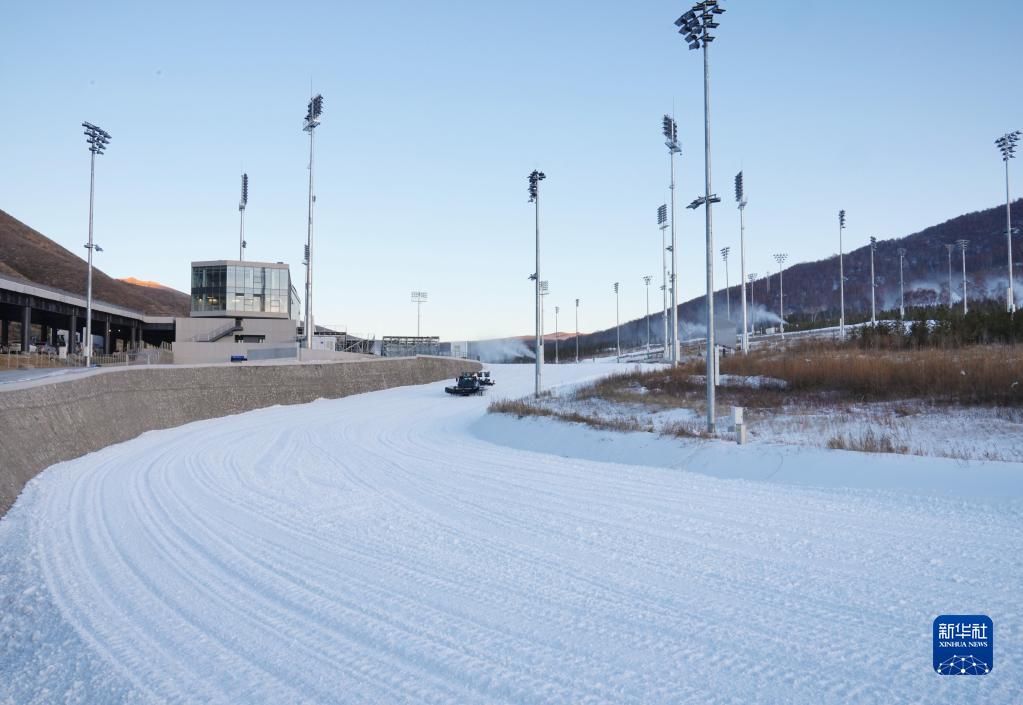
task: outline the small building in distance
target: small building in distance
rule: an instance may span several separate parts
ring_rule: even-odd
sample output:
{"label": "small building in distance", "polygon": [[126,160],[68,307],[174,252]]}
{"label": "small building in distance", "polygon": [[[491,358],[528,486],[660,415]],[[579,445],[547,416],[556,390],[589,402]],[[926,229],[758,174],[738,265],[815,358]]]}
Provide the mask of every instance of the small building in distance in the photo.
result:
{"label": "small building in distance", "polygon": [[238,356],[254,359],[293,358],[297,356],[298,343],[297,334],[300,304],[296,288],[292,284],[288,264],[230,260],[197,261],[191,264],[191,307],[189,317],[175,319],[174,359],[176,363],[227,362]]}

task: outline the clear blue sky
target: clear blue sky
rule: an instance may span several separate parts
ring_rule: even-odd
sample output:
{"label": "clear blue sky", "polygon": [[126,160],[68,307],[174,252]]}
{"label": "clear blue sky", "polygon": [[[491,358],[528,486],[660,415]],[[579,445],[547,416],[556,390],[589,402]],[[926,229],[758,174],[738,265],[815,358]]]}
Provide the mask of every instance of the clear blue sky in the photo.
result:
{"label": "clear blue sky", "polygon": [[[247,230],[249,259],[290,262],[295,280],[303,280],[308,141],[300,127],[311,85],[325,96],[325,115],[317,134],[316,322],[346,324],[352,332],[380,335],[415,332],[415,310],[408,291],[427,290],[423,333],[458,339],[529,333],[532,327],[533,230],[525,176],[534,168],[545,170],[543,226],[544,273],[569,330],[574,298],[582,298],[580,328],[589,330],[614,324],[613,281],[622,281],[622,319],[644,311],[642,275],[659,275],[660,245],[654,209],[667,198],[668,169],[659,120],[675,106],[684,152],[679,168],[680,277],[683,299],[703,291],[703,216],[683,207],[703,190],[702,65],[671,26],[688,5],[654,0],[637,3],[580,1],[464,2],[176,3],[8,3],[0,28],[0,124],[5,143],[0,165],[0,207],[74,251],[85,254],[88,194],[88,154],[79,123],[97,122],[114,136],[98,166],[96,232],[100,267],[112,275],[153,279],[187,291],[189,261],[236,257],[238,181],[243,168],[251,177]],[[725,200],[715,211],[716,247],[738,245],[738,219],[732,196],[733,175],[746,170],[749,271],[773,270],[772,252],[787,251],[793,263],[837,253],[836,212],[848,210],[847,248],[909,232],[1003,200],[1002,166],[992,140],[1010,129],[1023,128],[1023,94],[1018,90],[1023,2],[996,0],[979,7],[960,2],[760,2],[722,0],[727,10],[711,55],[714,188]]]}

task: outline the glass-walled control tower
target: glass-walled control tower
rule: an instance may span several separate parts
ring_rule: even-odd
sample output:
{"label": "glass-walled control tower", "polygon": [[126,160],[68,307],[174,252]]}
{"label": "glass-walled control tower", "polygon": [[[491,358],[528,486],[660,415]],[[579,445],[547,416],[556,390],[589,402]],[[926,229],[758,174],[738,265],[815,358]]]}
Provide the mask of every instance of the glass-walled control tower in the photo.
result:
{"label": "glass-walled control tower", "polygon": [[193,262],[191,269],[191,317],[229,317],[294,319],[300,312],[297,291],[291,283],[288,264],[280,263],[268,263],[222,260],[218,261]]}

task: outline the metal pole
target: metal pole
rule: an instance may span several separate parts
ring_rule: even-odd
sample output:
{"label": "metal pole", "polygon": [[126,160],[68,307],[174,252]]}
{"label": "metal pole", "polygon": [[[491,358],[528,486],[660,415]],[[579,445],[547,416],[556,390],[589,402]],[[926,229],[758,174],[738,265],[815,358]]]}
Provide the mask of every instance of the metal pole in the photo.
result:
{"label": "metal pole", "polygon": [[649,288],[651,277],[647,276],[644,279],[646,286],[646,317],[647,339],[646,349],[648,354],[650,351],[650,321]]}
{"label": "metal pole", "polygon": [[678,334],[678,292],[677,259],[676,221],[675,208],[676,198],[675,169],[675,150],[671,148],[670,153],[671,183],[670,187],[671,193],[671,280],[671,363],[674,368],[679,363],[680,353]]}
{"label": "metal pole", "polygon": [[904,278],[903,273],[904,251],[899,251],[900,265],[900,319],[905,319],[904,289]]}
{"label": "metal pole", "polygon": [[[742,297],[742,350],[744,354],[749,353],[749,334],[747,304],[746,283],[745,250],[744,225],[744,215],[745,201],[739,205],[740,217],[740,243],[741,275]],[[752,299],[752,290],[749,295]]]}
{"label": "metal pole", "polygon": [[240,223],[239,246],[239,261],[244,261],[244,216],[245,212],[244,208],[240,208]]}
{"label": "metal pole", "polygon": [[750,320],[750,330],[751,334],[755,334],[755,317],[754,313],[755,309],[755,293],[754,284],[756,276],[756,273],[752,273],[748,275],[749,277],[750,312],[751,311]]}
{"label": "metal pole", "polygon": [[580,361],[579,360],[579,301],[580,300],[576,299],[576,362]]}
{"label": "metal pole", "polygon": [[783,274],[782,265],[779,263],[779,313],[780,323],[779,323],[781,335],[784,337],[784,318],[783,295]]}
{"label": "metal pole", "polygon": [[948,298],[950,311],[953,305],[952,294],[953,285],[952,282],[952,253],[955,245],[950,244],[946,244],[946,248],[948,253],[948,285],[949,293]]}
{"label": "metal pole", "polygon": [[307,236],[307,248],[308,246],[306,273],[306,298],[305,345],[305,349],[311,349],[314,331],[312,300],[313,276],[313,215],[315,199],[313,194],[314,180],[314,139],[315,125],[309,128],[310,142],[309,172],[308,213]]}
{"label": "metal pole", "polygon": [[1015,313],[1013,278],[1012,244],[1011,211],[1008,159],[1005,159],[1006,205],[1006,229],[1008,261],[1008,278],[1007,301],[1007,309],[1010,314]]}
{"label": "metal pole", "polygon": [[967,296],[967,289],[966,268],[965,255],[966,247],[962,245],[962,261],[963,283],[963,314],[966,315],[968,311]]}
{"label": "metal pole", "polygon": [[536,185],[535,210],[535,252],[536,278],[535,284],[536,328],[535,390],[535,396],[539,397],[541,393],[542,380],[543,344],[541,332],[542,321],[541,296],[540,236],[540,192],[539,181]]}
{"label": "metal pole", "polygon": [[714,303],[713,298],[714,288],[713,265],[714,255],[712,221],[711,178],[710,127],[709,115],[710,107],[709,79],[710,81],[708,42],[703,41],[704,77],[705,159],[705,186],[706,244],[707,304],[707,340],[706,361],[707,433],[715,433],[715,379],[716,375],[715,362]]}
{"label": "metal pole", "polygon": [[[91,366],[92,352],[92,279],[93,257],[94,246],[93,239],[94,197],[95,165],[96,152],[92,150],[90,161],[90,191],[88,237],[87,311],[86,316],[85,363],[86,368]],[[23,338],[28,335],[28,331],[22,331]]]}
{"label": "metal pole", "polygon": [[728,259],[726,255],[724,259],[726,270],[726,315],[729,320],[731,320],[730,307],[730,300],[729,277]]}
{"label": "metal pole", "polygon": [[556,305],[555,310],[555,329],[554,333],[555,337],[555,349],[556,353],[555,360],[555,364],[559,364],[559,335],[558,316],[560,311],[560,307]]}
{"label": "metal pole", "polygon": [[840,239],[840,335],[843,340],[845,337],[844,295],[844,266],[843,245],[842,238],[843,224],[840,223],[839,233]]}
{"label": "metal pole", "polygon": [[876,326],[876,305],[875,286],[876,282],[875,273],[874,256],[875,248],[873,243],[871,243],[870,259],[871,271],[871,320],[872,326]]}
{"label": "metal pole", "polygon": [[662,312],[664,352],[664,358],[667,359],[670,355],[668,347],[669,343],[668,310],[668,275],[667,254],[665,232],[666,228],[661,227],[662,241],[662,288],[663,308]]}
{"label": "metal pole", "polygon": [[614,286],[616,301],[616,348],[618,361],[620,361],[621,356],[620,335],[620,326],[619,303],[619,284],[617,281]]}
{"label": "metal pole", "polygon": [[417,301],[417,338],[421,338],[421,301]]}

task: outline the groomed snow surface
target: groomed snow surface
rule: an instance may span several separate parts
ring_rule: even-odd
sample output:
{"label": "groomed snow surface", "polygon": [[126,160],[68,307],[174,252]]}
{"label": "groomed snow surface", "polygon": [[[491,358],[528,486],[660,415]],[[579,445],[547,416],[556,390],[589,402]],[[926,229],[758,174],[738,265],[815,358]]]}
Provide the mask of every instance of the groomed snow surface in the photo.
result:
{"label": "groomed snow surface", "polygon": [[[994,482],[983,479],[992,464],[958,462],[962,489],[978,482],[993,491],[956,493],[898,482],[843,488],[840,475],[873,465],[881,456],[789,447],[748,453],[724,441],[658,439],[650,434],[618,435],[555,422],[484,416],[488,398],[450,398],[438,383],[297,406],[277,407],[161,431],[52,467],[33,480],[0,525],[0,703],[233,703],[1019,703],[1023,684],[1023,464],[1001,464]],[[936,615],[985,613],[994,619],[994,669],[987,677],[938,676],[931,667],[931,627]],[[493,366],[497,385],[488,396],[521,396],[532,389],[531,366]],[[570,383],[615,370],[613,364],[547,366],[547,383]],[[931,459],[885,455],[887,472],[923,476]]]}

